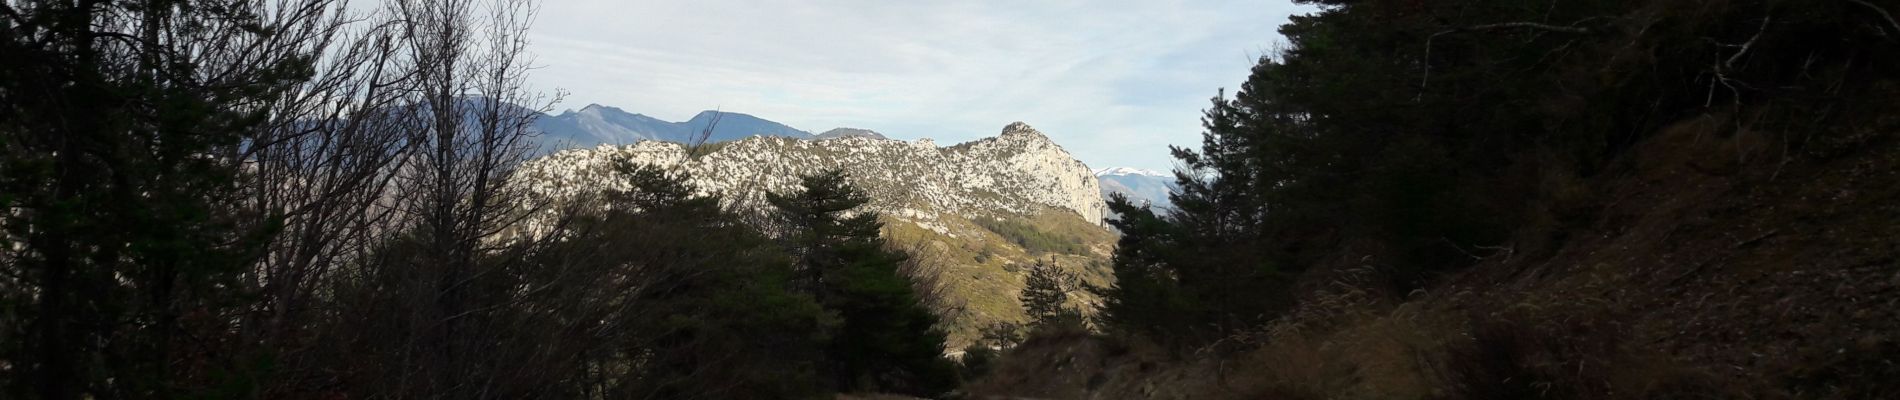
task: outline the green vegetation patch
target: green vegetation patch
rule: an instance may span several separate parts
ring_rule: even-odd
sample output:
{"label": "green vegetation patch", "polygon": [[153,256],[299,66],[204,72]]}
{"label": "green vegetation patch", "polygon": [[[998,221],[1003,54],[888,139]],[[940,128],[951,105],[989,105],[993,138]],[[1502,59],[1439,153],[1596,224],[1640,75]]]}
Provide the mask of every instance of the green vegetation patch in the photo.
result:
{"label": "green vegetation patch", "polygon": [[1011,218],[978,218],[974,222],[991,232],[998,234],[1018,246],[1033,253],[1052,253],[1079,254],[1085,252],[1087,248],[1084,239],[1075,235],[1041,229],[1035,225],[1023,220]]}
{"label": "green vegetation patch", "polygon": [[[1001,220],[1023,231],[1074,242],[1067,252],[1030,249],[975,220],[998,220],[992,217],[962,218],[946,215],[933,222],[950,234],[940,233],[901,219],[886,217],[884,235],[924,266],[920,272],[937,278],[934,305],[948,338],[945,343],[952,349],[960,349],[981,338],[983,328],[999,323],[1025,323],[1028,319],[1018,298],[1032,265],[1039,260],[1057,265],[1088,285],[1105,286],[1113,279],[1107,268],[1107,256],[1112,250],[1116,235],[1065,210],[1048,208],[1030,215],[1003,215]],[[1099,301],[1093,293],[1070,293],[1070,306],[1090,314]]]}

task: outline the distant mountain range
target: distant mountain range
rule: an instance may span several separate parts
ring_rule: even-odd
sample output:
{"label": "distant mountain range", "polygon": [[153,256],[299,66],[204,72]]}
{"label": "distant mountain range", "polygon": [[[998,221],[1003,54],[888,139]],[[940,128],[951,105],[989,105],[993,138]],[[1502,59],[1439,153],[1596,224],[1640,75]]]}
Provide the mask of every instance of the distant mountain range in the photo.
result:
{"label": "distant mountain range", "polygon": [[888,138],[874,131],[864,129],[850,128],[837,128],[818,134],[815,138],[820,140],[853,137],[863,137],[879,139],[888,139]]}
{"label": "distant mountain range", "polygon": [[[572,148],[587,148],[603,144],[624,145],[649,140],[691,144],[709,125],[714,128],[705,143],[725,142],[753,136],[778,136],[805,139],[817,138],[812,133],[743,113],[712,111],[703,111],[684,122],[672,122],[599,104],[591,104],[579,110],[572,110],[556,115],[545,115],[534,122],[541,135],[540,139],[542,153]],[[717,117],[717,125],[712,124]]]}
{"label": "distant mountain range", "polygon": [[[699,113],[687,121],[671,122],[609,106],[591,104],[578,110],[569,110],[557,115],[544,115],[536,120],[535,127],[540,133],[538,154],[547,154],[566,149],[591,148],[601,145],[629,145],[644,141],[692,143],[710,126],[713,130],[704,143],[728,142],[755,136],[780,137],[813,140],[850,138],[890,139],[873,130],[854,128],[837,128],[816,134],[748,114],[708,110]],[[1159,208],[1172,207],[1167,195],[1175,188],[1172,175],[1164,172],[1119,167],[1095,170],[1094,174],[1100,181],[1101,197],[1106,198],[1111,193],[1121,193],[1136,201],[1145,201]]]}
{"label": "distant mountain range", "polygon": [[1107,199],[1110,194],[1119,193],[1138,203],[1145,201],[1157,208],[1173,208],[1168,195],[1178,189],[1173,174],[1156,171],[1122,167],[1116,168],[1106,168],[1095,170],[1094,174],[1099,180],[1103,198]]}

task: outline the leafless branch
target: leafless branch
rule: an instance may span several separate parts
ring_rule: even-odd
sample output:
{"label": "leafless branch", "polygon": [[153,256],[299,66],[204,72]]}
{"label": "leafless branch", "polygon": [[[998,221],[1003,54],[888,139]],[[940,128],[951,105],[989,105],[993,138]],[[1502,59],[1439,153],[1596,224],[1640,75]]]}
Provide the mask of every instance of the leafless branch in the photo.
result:
{"label": "leafless branch", "polygon": [[1872,9],[1882,16],[1893,28],[1894,35],[1900,35],[1900,21],[1897,21],[1893,15],[1887,10],[1874,4],[1861,0],[1846,0]]}
{"label": "leafless branch", "polygon": [[1765,16],[1762,21],[1759,29],[1751,38],[1739,46],[1739,50],[1735,54],[1728,58],[1724,64],[1728,68],[1733,68],[1735,63],[1747,53],[1766,31],[1772,20],[1772,16]]}
{"label": "leafless branch", "polygon": [[1713,101],[1714,85],[1719,84],[1727,88],[1731,91],[1733,103],[1740,105],[1741,94],[1737,86],[1748,87],[1746,83],[1730,78],[1728,72],[1734,70],[1734,64],[1747,54],[1767,30],[1772,21],[1772,15],[1764,17],[1757,32],[1748,40],[1739,45],[1730,45],[1716,42],[1717,46],[1738,48],[1737,52],[1721,62],[1715,64],[1712,69],[1712,74],[1714,75],[1708,95],[1705,99],[1705,107],[1711,106]]}

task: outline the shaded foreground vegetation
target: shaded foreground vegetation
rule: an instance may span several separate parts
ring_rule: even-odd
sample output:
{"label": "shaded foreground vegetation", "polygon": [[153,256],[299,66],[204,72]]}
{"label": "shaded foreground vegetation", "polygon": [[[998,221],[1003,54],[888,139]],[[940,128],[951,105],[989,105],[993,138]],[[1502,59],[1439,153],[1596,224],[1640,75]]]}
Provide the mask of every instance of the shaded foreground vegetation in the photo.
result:
{"label": "shaded foreground vegetation", "polygon": [[905,273],[906,257],[879,238],[878,215],[860,210],[867,198],[836,172],[806,177],[800,190],[773,195],[766,210],[731,210],[660,168],[622,163],[616,171],[627,190],[604,190],[578,202],[554,204],[530,195],[516,183],[515,168],[533,150],[531,120],[552,100],[523,91],[525,34],[533,6],[523,1],[395,0],[365,8],[332,1],[19,1],[0,2],[0,244],[0,397],[15,399],[155,398],[821,398],[842,390],[937,395],[957,384],[954,364],[941,357],[944,337]]}
{"label": "shaded foreground vegetation", "polygon": [[[521,90],[529,4],[516,1],[398,0],[358,13],[333,0],[78,2],[16,0],[0,3],[0,343],[0,397],[31,399],[211,397],[288,398],[820,398],[839,391],[937,395],[980,373],[966,393],[1060,397],[1407,398],[1880,398],[1900,396],[1895,386],[1900,201],[1900,25],[1884,5],[1863,1],[1313,1],[1324,9],[1281,28],[1291,43],[1258,63],[1245,86],[1206,110],[1203,146],[1173,151],[1184,165],[1170,213],[1113,200],[1120,232],[1112,285],[1087,285],[1049,265],[1027,266],[1026,326],[992,326],[957,367],[941,356],[945,336],[927,307],[940,284],[909,279],[905,256],[880,239],[877,215],[859,210],[867,199],[835,172],[806,177],[800,190],[770,195],[765,212],[726,209],[660,168],[620,165],[627,187],[570,204],[549,204],[514,186],[514,168],[531,150],[529,123],[546,99]],[[987,228],[1035,251],[1078,253],[1075,237],[1007,221]],[[1091,289],[1105,304],[1087,319],[1074,298]]]}
{"label": "shaded foreground vegetation", "polygon": [[1900,299],[1899,255],[1900,183],[1900,30],[1887,5],[1858,1],[1322,1],[1319,13],[1296,17],[1281,29],[1290,43],[1259,61],[1241,90],[1217,96],[1203,118],[1206,133],[1199,149],[1173,149],[1182,166],[1172,212],[1154,211],[1120,199],[1111,202],[1122,237],[1114,263],[1116,283],[1101,292],[1103,336],[1057,331],[1034,335],[990,364],[988,378],[967,388],[976,395],[1088,398],[1880,398],[1899,396],[1894,302]]}

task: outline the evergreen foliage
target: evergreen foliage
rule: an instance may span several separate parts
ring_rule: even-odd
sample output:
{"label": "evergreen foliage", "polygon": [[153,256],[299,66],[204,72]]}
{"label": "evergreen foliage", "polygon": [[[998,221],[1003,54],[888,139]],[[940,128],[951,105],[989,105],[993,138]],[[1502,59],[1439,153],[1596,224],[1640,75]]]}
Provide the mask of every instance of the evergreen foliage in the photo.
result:
{"label": "evergreen foliage", "polygon": [[899,269],[906,256],[888,250],[879,234],[881,226],[876,213],[858,210],[869,198],[847,182],[843,171],[833,170],[801,178],[801,188],[790,194],[768,194],[768,202],[777,208],[789,231],[785,234],[798,256],[800,283],[840,320],[826,356],[829,372],[840,390],[881,391],[929,396],[947,391],[955,382],[955,366],[942,356],[945,334],[936,327],[937,318],[921,305],[909,280]]}
{"label": "evergreen foliage", "polygon": [[1633,1],[1547,2],[1507,1],[1320,1],[1317,14],[1294,16],[1281,30],[1288,40],[1283,50],[1260,58],[1239,91],[1217,94],[1203,116],[1204,136],[1199,149],[1173,148],[1180,163],[1173,212],[1160,215],[1118,199],[1109,204],[1124,235],[1113,266],[1119,282],[1108,289],[1103,318],[1112,329],[1202,343],[1273,317],[1293,303],[1300,275],[1349,251],[1360,265],[1376,267],[1395,293],[1420,287],[1436,275],[1470,264],[1508,242],[1517,254],[1550,252],[1565,240],[1564,227],[1588,224],[1599,201],[1576,183],[1617,171],[1634,144],[1686,117],[1713,120],[1725,136],[1798,135],[1771,140],[1792,145],[1815,135],[1816,120],[1858,112],[1857,100],[1881,101],[1881,88],[1840,84],[1889,75],[1900,62],[1892,45],[1886,22],[1863,3],[1798,4],[1772,1],[1697,1],[1686,4]]}
{"label": "evergreen foliage", "polygon": [[[182,1],[86,2],[6,2],[7,22],[0,22],[0,194],[0,332],[0,397],[62,399],[83,397],[143,398],[179,396],[188,368],[216,371],[230,380],[206,383],[221,386],[256,371],[182,345],[195,324],[217,331],[226,324],[215,317],[242,306],[244,295],[236,290],[245,267],[278,227],[279,215],[237,216],[226,211],[238,208],[239,163],[219,155],[238,151],[264,121],[266,110],[231,105],[272,103],[286,94],[289,84],[310,77],[309,54],[287,48],[237,64],[216,54],[181,52],[182,42],[214,38],[233,44],[262,42],[272,35],[254,25],[262,10],[240,7],[186,7]],[[193,21],[190,27],[151,25],[158,21]],[[164,34],[171,42],[139,42]],[[247,216],[266,222],[246,225]]]}
{"label": "evergreen foliage", "polygon": [[1078,327],[1082,324],[1082,316],[1080,312],[1068,306],[1069,299],[1068,292],[1080,284],[1076,278],[1056,265],[1038,260],[1029,270],[1020,299],[1026,313],[1030,319],[1029,326],[1032,330]]}
{"label": "evergreen foliage", "polygon": [[[0,398],[826,398],[838,391],[942,395],[957,383],[958,371],[942,354],[945,336],[904,266],[906,255],[890,250],[866,196],[839,170],[803,177],[798,191],[767,195],[777,218],[757,227],[665,169],[617,163],[624,186],[576,204],[543,204],[516,185],[515,166],[528,155],[535,96],[524,93],[527,0],[393,0],[365,14],[340,0],[232,1],[10,1],[0,2]],[[1592,1],[1313,0],[1321,10],[1285,25],[1286,50],[1260,58],[1240,90],[1218,92],[1204,113],[1201,146],[1170,149],[1181,164],[1172,211],[1159,212],[1116,195],[1108,202],[1121,236],[1109,288],[1083,288],[1055,266],[1037,262],[1020,297],[1034,331],[1082,326],[1081,314],[1067,307],[1071,290],[1094,290],[1105,301],[1096,319],[1109,332],[1147,337],[1179,349],[1206,345],[1284,313],[1325,267],[1375,267],[1394,293],[1405,293],[1510,243],[1517,254],[1552,253],[1609,201],[1578,187],[1635,168],[1631,148],[1680,120],[1707,120],[1711,138],[1781,142],[1783,157],[1829,158],[1881,137],[1821,121],[1887,119],[1900,60],[1900,28],[1882,5],[1856,0],[1810,4],[1772,0]],[[1082,254],[1076,232],[1011,220],[979,223],[1034,252]],[[963,377],[984,373],[997,353],[1024,340],[1025,326],[998,324],[964,354]]]}
{"label": "evergreen foliage", "polygon": [[[577,320],[635,327],[618,337],[603,338],[613,354],[590,368],[611,370],[639,363],[647,372],[628,379],[592,382],[582,394],[615,398],[822,398],[826,389],[816,371],[829,331],[837,323],[811,296],[791,290],[792,260],[770,240],[720,207],[718,197],[696,197],[685,176],[670,175],[659,168],[622,163],[616,168],[632,190],[609,192],[604,214],[580,217],[571,222],[573,235],[541,254],[542,271],[551,275],[540,285],[570,292],[562,298],[591,305],[553,308],[563,310],[600,310],[604,313],[572,316]],[[588,296],[573,296],[574,291],[592,289]]]}
{"label": "evergreen foliage", "polygon": [[[0,5],[0,222],[0,397],[27,399],[136,398],[825,398],[841,388],[941,393],[953,378],[931,315],[919,308],[906,280],[893,272],[902,255],[883,251],[875,215],[838,216],[863,202],[862,194],[836,187],[837,201],[808,202],[801,236],[818,247],[786,248],[677,177],[653,168],[618,165],[628,191],[611,191],[566,209],[546,210],[514,185],[514,166],[526,157],[532,110],[518,80],[527,2],[395,0],[365,15],[335,0],[294,0],[286,3],[181,1],[73,2],[23,0]],[[804,265],[824,265],[826,290],[797,285]],[[524,215],[559,214],[554,225],[526,225]]]}
{"label": "evergreen foliage", "polygon": [[961,381],[966,382],[979,378],[989,373],[993,368],[995,363],[1001,356],[1001,351],[980,343],[973,343],[965,348],[962,356],[958,360],[959,374]]}
{"label": "evergreen foliage", "polygon": [[1111,212],[1120,218],[1108,221],[1122,233],[1112,265],[1116,283],[1098,290],[1103,303],[1096,315],[1097,320],[1116,333],[1137,335],[1165,342],[1173,330],[1196,320],[1189,314],[1197,308],[1190,304],[1167,260],[1174,259],[1178,240],[1174,232],[1178,228],[1146,206],[1136,205],[1120,194],[1114,194],[1108,203]]}

